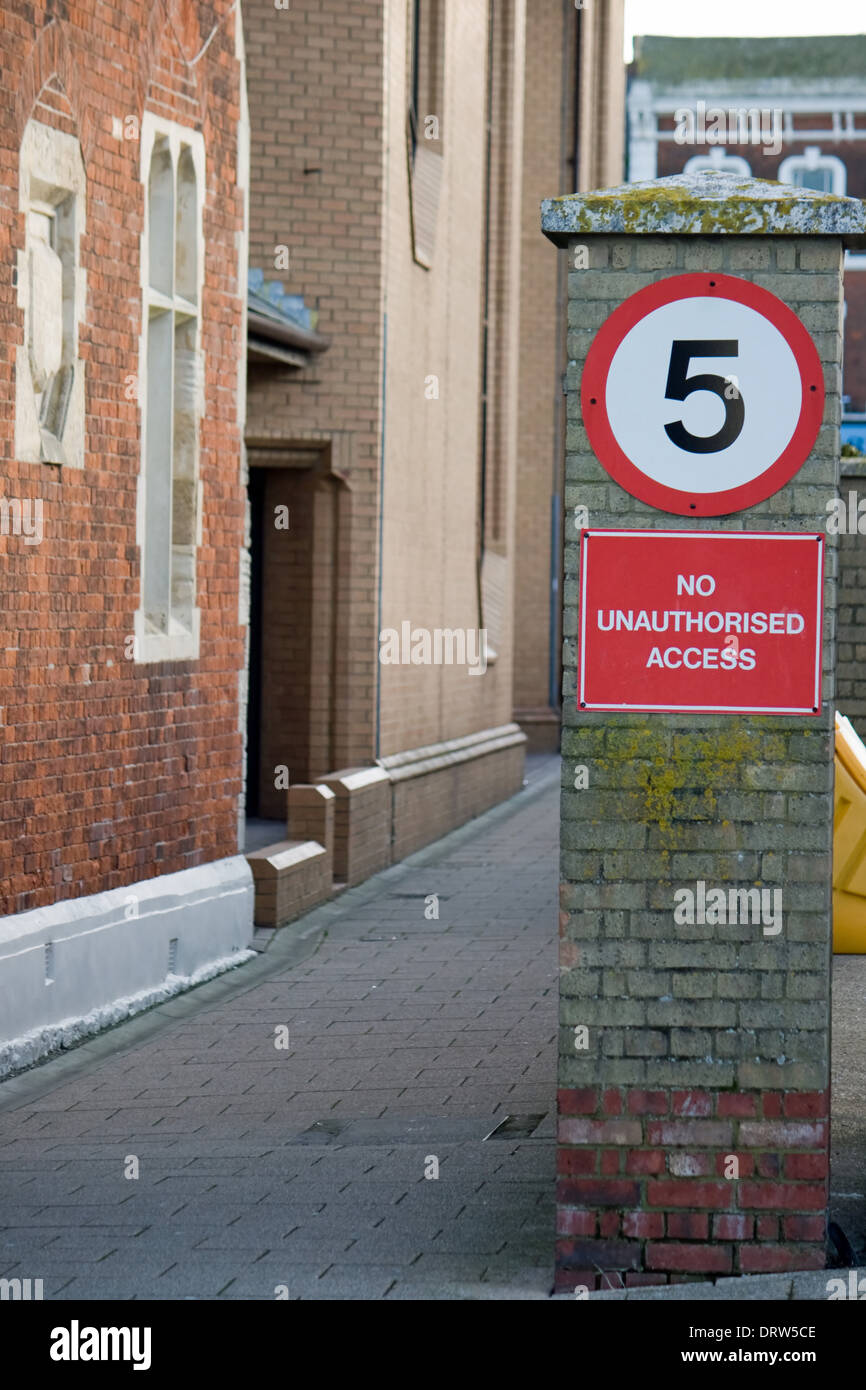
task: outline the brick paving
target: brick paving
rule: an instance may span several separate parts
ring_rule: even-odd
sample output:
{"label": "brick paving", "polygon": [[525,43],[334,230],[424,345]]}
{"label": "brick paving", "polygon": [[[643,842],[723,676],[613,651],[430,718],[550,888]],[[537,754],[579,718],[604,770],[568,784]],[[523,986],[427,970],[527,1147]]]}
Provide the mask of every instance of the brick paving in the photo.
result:
{"label": "brick paving", "polygon": [[[512,801],[275,936],[261,958],[0,1087],[0,1278],[43,1278],[46,1299],[273,1299],[311,1299],[547,1298],[553,1277],[558,765],[555,759],[532,759],[527,787]],[[833,1214],[851,1238],[858,1260],[866,1253],[863,1191],[862,1048],[864,957],[834,958]],[[510,1114],[529,1131],[485,1137]],[[425,899],[439,897],[439,920],[425,919]],[[288,1048],[276,1048],[278,1028],[289,1028]],[[424,1178],[432,1156],[439,1162],[439,1179]],[[714,1296],[747,1298],[727,1284]],[[123,1174],[138,1159],[138,1179]]]}
{"label": "brick paving", "polygon": [[[43,1278],[45,1298],[292,1299],[548,1297],[553,1281],[558,761],[531,759],[527,786],[510,802],[277,935],[259,960],[0,1087],[0,1277]],[[438,894],[439,920],[425,918],[425,901]],[[517,1128],[486,1138],[509,1115]]]}

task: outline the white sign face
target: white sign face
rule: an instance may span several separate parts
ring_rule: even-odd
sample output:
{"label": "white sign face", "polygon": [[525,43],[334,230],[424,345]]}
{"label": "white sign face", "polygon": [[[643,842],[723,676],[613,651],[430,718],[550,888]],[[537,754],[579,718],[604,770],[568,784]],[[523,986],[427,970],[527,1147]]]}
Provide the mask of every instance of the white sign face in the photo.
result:
{"label": "white sign face", "polygon": [[823,413],[823,375],[813,342],[793,312],[776,297],[747,281],[707,274],[672,277],[648,287],[626,300],[602,326],[586,360],[582,391],[584,419],[590,441],[600,461],[623,487],[646,502],[676,514],[715,515],[749,506],[776,491],[798,470],[812,448]]}
{"label": "white sign face", "polygon": [[[613,435],[628,457],[639,460],[643,472],[661,484],[684,491],[713,492],[740,486],[759,473],[789,445],[798,420],[801,402],[800,376],[792,349],[779,330],[755,310],[729,300],[690,298],[663,306],[641,319],[622,341],[613,358],[607,381],[606,404]],[[706,441],[715,439],[721,447],[704,453]],[[681,420],[683,430],[668,432],[666,426]]]}

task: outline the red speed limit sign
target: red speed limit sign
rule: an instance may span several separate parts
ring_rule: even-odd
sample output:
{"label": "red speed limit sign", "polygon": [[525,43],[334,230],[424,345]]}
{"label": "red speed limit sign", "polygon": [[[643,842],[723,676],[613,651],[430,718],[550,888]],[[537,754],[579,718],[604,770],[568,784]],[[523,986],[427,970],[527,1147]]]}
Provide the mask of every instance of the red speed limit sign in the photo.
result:
{"label": "red speed limit sign", "polygon": [[749,508],[779,490],[799,470],[812,449],[824,414],[824,381],[817,349],[802,322],[779,298],[749,281],[719,274],[703,273],[668,277],[627,298],[602,325],[585,360],[581,392],[583,419],[593,452],[608,472],[627,492],[652,506],[677,515],[714,516]]}

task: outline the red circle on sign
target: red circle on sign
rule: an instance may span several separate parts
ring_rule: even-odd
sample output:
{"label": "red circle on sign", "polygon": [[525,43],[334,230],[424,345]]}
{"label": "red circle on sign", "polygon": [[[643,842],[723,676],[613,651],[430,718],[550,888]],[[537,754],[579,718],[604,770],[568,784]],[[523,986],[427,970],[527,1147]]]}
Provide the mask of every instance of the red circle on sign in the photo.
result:
{"label": "red circle on sign", "polygon": [[[669,277],[632,294],[607,318],[594,339],[584,365],[581,390],[583,420],[591,446],[600,463],[617,483],[637,499],[668,513],[689,516],[713,516],[735,512],[757,504],[782,488],[804,464],[815,442],[823,417],[825,395],[823,373],[815,344],[797,315],[781,299],[750,281],[720,274],[698,273]],[[668,485],[648,475],[626,454],[614,434],[607,411],[607,383],[614,356],[628,333],[648,314],[674,301],[701,297],[727,299],[750,308],[765,317],[785,339],[795,360],[801,383],[801,407],[794,431],[783,451],[753,478],[725,490],[710,492],[685,491]]]}

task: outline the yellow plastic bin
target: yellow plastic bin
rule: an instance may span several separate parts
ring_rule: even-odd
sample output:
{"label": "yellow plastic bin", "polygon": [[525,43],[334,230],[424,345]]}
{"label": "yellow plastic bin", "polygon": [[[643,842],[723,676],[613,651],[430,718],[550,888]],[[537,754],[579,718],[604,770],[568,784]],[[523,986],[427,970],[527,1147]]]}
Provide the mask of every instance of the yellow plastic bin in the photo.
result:
{"label": "yellow plastic bin", "polygon": [[833,870],[833,950],[842,954],[866,954],[866,748],[847,719],[837,712],[835,724],[835,784]]}

